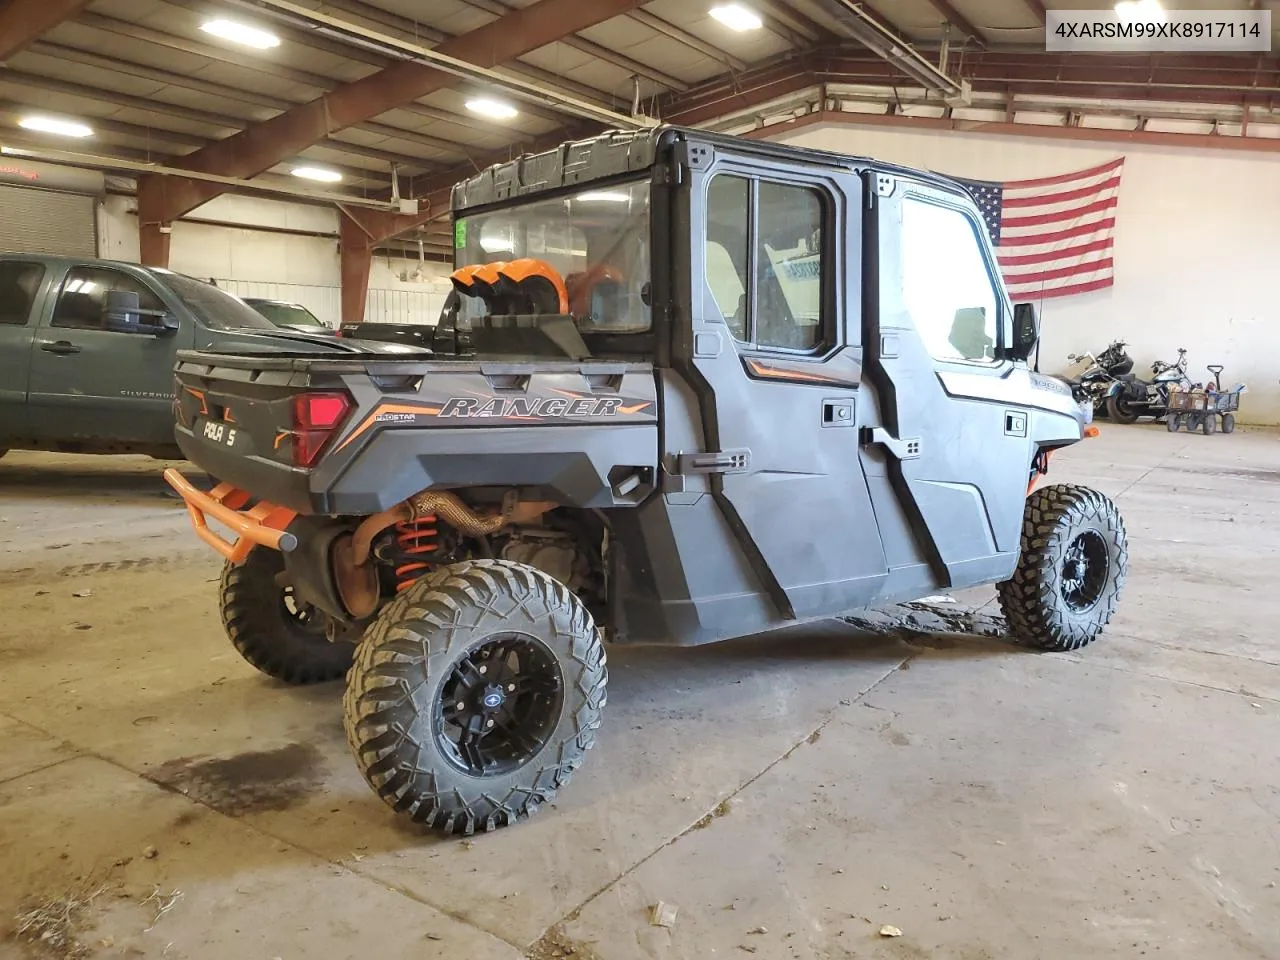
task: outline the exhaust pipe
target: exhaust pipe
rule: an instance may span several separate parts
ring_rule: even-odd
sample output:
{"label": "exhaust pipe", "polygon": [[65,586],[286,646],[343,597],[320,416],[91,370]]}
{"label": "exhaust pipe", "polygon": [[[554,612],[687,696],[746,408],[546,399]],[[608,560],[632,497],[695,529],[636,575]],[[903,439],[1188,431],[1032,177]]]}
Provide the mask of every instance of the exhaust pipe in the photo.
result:
{"label": "exhaust pipe", "polygon": [[379,533],[398,522],[410,522],[420,517],[435,515],[462,533],[477,536],[493,534],[506,525],[530,522],[559,505],[549,501],[519,501],[510,495],[500,512],[492,514],[480,514],[452,493],[444,491],[423,491],[387,510],[366,518],[355,531],[352,539],[350,561],[357,566],[363,566],[369,559],[373,540]]}
{"label": "exhaust pipe", "polygon": [[434,515],[462,533],[477,536],[492,534],[509,524],[528,523],[559,505],[550,501],[519,501],[514,494],[508,494],[499,513],[480,514],[454,494],[443,491],[423,491],[387,510],[367,517],[350,536],[345,536],[334,544],[330,554],[330,566],[339,599],[351,616],[361,619],[373,613],[381,599],[376,568],[369,563],[373,540],[381,532],[394,524]]}

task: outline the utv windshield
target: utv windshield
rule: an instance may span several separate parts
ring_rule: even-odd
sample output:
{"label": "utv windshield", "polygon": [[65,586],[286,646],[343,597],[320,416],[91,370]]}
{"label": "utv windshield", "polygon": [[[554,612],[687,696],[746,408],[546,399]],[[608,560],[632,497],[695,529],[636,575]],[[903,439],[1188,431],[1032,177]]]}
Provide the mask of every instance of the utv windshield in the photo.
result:
{"label": "utv windshield", "polygon": [[455,223],[455,285],[465,284],[460,306],[462,316],[473,319],[489,316],[537,314],[571,316],[581,333],[638,333],[651,329],[649,185],[646,181],[598,188],[586,187],[577,194],[532,202],[459,219]]}

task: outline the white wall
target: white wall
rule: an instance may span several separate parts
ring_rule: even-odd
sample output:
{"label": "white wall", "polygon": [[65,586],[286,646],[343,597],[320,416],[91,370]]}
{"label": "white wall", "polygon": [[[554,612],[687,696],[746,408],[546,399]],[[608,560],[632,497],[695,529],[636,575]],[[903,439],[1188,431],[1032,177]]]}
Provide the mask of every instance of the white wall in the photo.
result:
{"label": "white wall", "polygon": [[1186,347],[1193,379],[1207,378],[1206,363],[1224,363],[1224,382],[1245,382],[1250,386],[1242,404],[1242,422],[1280,424],[1280,154],[1250,154],[1139,145],[886,129],[835,124],[812,127],[777,139],[784,142],[883,159],[948,174],[997,181],[1032,178],[1071,172],[1124,154],[1126,158],[1119,199],[1115,237],[1115,285],[1105,291],[1043,302],[1041,309],[1043,335],[1041,365],[1046,372],[1066,372],[1065,354],[1082,350],[1100,351],[1113,337],[1127,340],[1141,374],[1154,358],[1176,359],[1176,347]]}
{"label": "white wall", "polygon": [[[227,226],[179,221],[172,226],[170,268],[203,279],[212,279],[234,294],[287,300],[305,305],[323,321],[336,327],[340,317],[340,278],[337,211],[330,208],[229,195],[223,195],[191,212],[190,217],[244,226]],[[400,274],[416,270],[415,262],[376,256],[371,273],[365,320],[376,322],[435,323],[448,292],[447,265],[427,262],[424,270],[430,282],[401,281]],[[109,195],[99,209],[100,256],[135,262],[139,259],[136,201],[131,197]],[[283,233],[272,230],[294,230],[325,234],[319,237]]]}

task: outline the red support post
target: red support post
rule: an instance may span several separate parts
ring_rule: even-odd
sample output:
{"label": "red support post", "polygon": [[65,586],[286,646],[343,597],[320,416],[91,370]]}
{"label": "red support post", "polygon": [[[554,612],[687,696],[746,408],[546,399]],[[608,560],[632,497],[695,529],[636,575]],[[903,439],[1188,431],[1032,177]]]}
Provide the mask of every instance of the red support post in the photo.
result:
{"label": "red support post", "polygon": [[430,206],[420,202],[420,214],[406,215],[385,211],[340,207],[339,221],[341,297],[341,324],[363,322],[367,298],[373,251],[378,244],[423,224],[431,218]]}

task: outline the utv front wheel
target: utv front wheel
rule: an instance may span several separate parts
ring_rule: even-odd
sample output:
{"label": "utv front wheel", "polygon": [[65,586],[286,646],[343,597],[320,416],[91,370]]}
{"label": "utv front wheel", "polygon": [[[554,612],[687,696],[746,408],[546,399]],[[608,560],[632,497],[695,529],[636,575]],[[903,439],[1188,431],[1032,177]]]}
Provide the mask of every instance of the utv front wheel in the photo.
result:
{"label": "utv front wheel", "polygon": [[283,557],[276,551],[260,547],[252,550],[240,567],[225,563],[221,579],[220,606],[224,627],[235,648],[254,667],[275,679],[298,685],[330,681],[341,678],[350,666],[354,655],[354,643],[341,641],[330,642],[326,635],[324,615],[296,599],[291,587],[280,585],[275,578],[284,570]]}
{"label": "utv front wheel", "polygon": [[1012,579],[998,585],[998,597],[1012,633],[1018,639],[1045,650],[1064,651],[1077,649],[1096,639],[1113,615],[1127,572],[1127,539],[1124,524],[1114,503],[1097,491],[1076,485],[1055,485],[1041,488],[1028,497],[1025,507],[1020,560]]}
{"label": "utv front wheel", "polygon": [[531,566],[503,561],[485,560],[450,565],[418,580],[383,610],[362,640],[344,698],[345,727],[350,745],[367,782],[388,805],[419,823],[449,833],[470,834],[511,825],[554,798],[593,743],[605,701],[606,657],[596,625],[581,601],[562,584]]}

